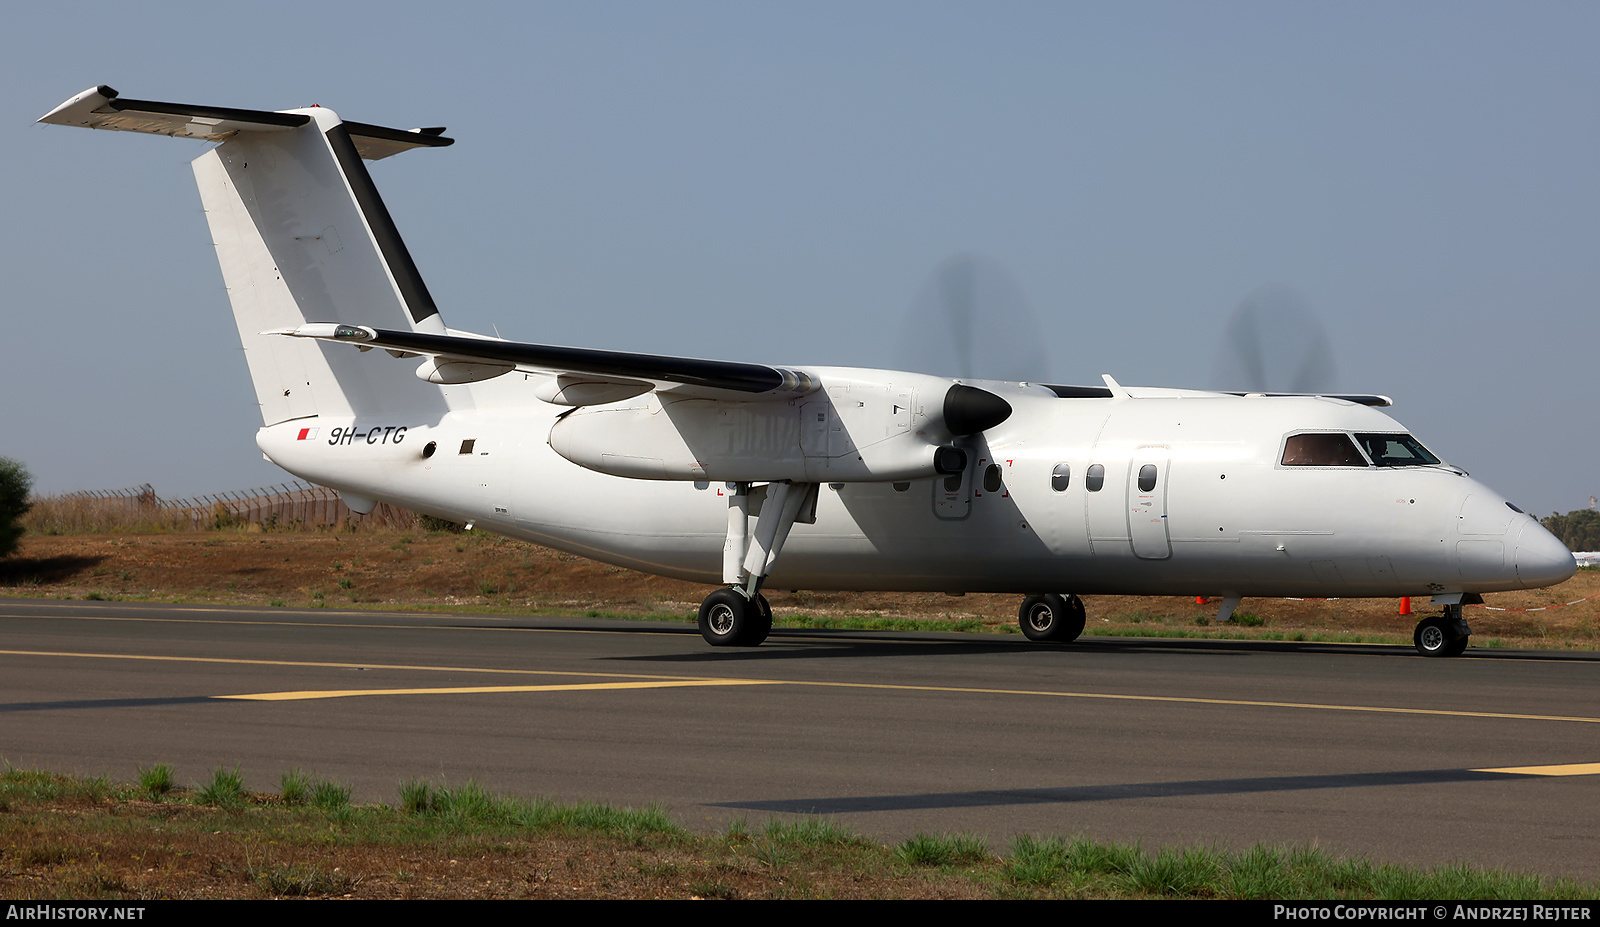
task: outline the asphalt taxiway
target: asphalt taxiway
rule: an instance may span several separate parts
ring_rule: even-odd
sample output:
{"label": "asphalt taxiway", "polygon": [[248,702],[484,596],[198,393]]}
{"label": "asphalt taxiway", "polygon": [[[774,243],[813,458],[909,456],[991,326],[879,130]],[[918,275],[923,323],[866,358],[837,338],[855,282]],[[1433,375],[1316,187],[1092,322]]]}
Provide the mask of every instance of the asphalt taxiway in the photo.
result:
{"label": "asphalt taxiway", "polygon": [[294,767],[351,785],[358,800],[394,802],[402,780],[475,781],[493,792],[638,805],[659,801],[685,826],[714,829],[730,819],[813,812],[889,842],[919,831],[983,833],[999,851],[1019,832],[1176,844],[1315,843],[1336,852],[1421,864],[1455,861],[1600,879],[1600,659],[1588,655],[1470,650],[1463,659],[1425,660],[1408,647],[1091,639],[1067,647],[1030,645],[1021,636],[778,631],[760,649],[709,649],[691,626],[597,620],[0,599],[0,759],[15,765],[133,780],[139,766],[172,763],[183,783],[203,782],[217,766],[241,767],[250,788],[272,792],[282,772]]}

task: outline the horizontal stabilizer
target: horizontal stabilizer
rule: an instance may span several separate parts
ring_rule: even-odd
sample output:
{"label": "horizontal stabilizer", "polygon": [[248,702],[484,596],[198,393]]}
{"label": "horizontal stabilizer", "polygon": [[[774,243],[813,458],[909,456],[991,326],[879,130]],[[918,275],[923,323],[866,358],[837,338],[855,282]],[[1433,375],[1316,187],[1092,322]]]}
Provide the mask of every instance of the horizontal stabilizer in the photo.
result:
{"label": "horizontal stabilizer", "polygon": [[[281,131],[301,127],[310,122],[310,115],[294,112],[278,112],[124,99],[110,86],[101,85],[78,94],[39,119],[40,123],[156,134],[222,143],[239,131]],[[344,124],[363,160],[377,160],[415,147],[441,147],[453,144],[453,139],[442,136],[443,128],[404,130],[348,121]]]}

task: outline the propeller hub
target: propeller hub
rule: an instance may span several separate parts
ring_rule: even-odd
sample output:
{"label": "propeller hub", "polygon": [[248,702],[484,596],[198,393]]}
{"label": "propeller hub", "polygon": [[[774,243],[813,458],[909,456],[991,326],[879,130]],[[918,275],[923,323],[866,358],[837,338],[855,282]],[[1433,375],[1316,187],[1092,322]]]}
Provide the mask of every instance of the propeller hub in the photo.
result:
{"label": "propeller hub", "polygon": [[943,406],[943,417],[945,425],[952,435],[959,437],[975,434],[992,428],[1006,421],[1013,412],[1011,405],[999,396],[989,391],[960,384],[953,384],[946,394]]}

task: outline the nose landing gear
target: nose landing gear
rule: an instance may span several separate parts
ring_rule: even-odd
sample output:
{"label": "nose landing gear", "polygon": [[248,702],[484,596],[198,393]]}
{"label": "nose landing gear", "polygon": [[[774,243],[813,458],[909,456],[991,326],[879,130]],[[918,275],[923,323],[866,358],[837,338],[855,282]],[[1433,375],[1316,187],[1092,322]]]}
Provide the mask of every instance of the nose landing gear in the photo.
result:
{"label": "nose landing gear", "polygon": [[1033,641],[1066,643],[1077,639],[1084,629],[1086,618],[1084,606],[1076,595],[1065,596],[1053,594],[1032,595],[1025,598],[1019,610],[1019,622],[1024,635]]}
{"label": "nose landing gear", "polygon": [[1424,657],[1453,657],[1461,655],[1467,647],[1471,630],[1462,617],[1463,606],[1459,604],[1446,604],[1444,614],[1423,619],[1416,627],[1414,634],[1414,643],[1418,652]]}

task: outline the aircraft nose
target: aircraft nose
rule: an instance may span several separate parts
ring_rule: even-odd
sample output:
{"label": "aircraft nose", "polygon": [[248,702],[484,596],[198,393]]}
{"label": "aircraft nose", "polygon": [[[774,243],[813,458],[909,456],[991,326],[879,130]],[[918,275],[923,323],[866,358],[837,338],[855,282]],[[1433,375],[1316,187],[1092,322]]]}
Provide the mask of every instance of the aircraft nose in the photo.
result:
{"label": "aircraft nose", "polygon": [[1518,582],[1526,588],[1535,588],[1558,584],[1572,577],[1576,571],[1576,560],[1564,543],[1535,521],[1530,520],[1523,528],[1517,540],[1515,559]]}

